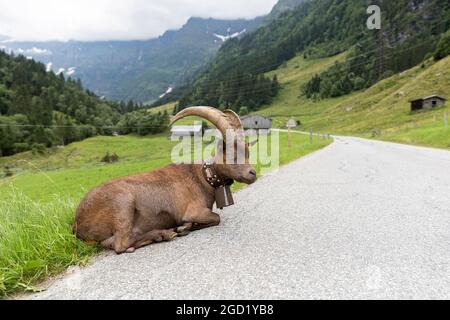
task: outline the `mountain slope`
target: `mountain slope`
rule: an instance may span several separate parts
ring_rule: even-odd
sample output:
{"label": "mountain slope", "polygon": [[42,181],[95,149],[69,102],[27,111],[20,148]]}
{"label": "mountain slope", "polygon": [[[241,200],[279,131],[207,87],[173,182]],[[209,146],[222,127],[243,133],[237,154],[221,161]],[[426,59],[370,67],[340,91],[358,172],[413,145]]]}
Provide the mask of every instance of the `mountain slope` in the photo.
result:
{"label": "mountain slope", "polygon": [[440,36],[444,32],[450,27],[450,2],[443,3],[437,0],[401,0],[394,2],[383,1],[382,6],[384,31],[382,37],[385,48],[385,65],[379,68],[378,32],[367,29],[367,0],[309,0],[302,3],[294,10],[288,11],[251,34],[227,43],[222,47],[217,56],[208,66],[207,70],[198,76],[180,100],[180,109],[193,104],[210,104],[222,107],[231,107],[237,111],[244,106],[254,110],[263,105],[254,102],[263,90],[258,91],[246,85],[242,78],[258,78],[263,74],[278,67],[301,52],[308,58],[328,57],[347,50],[351,50],[346,61],[330,68],[319,77],[320,85],[310,84],[305,91],[308,96],[318,95],[324,97],[338,96],[363,88],[369,87],[380,79],[407,69],[422,61],[425,56],[433,53]]}
{"label": "mountain slope", "polygon": [[63,144],[78,140],[104,131],[93,128],[96,124],[111,125],[119,118],[119,106],[102,100],[89,92],[84,91],[80,82],[70,80],[66,81],[62,75],[58,76],[51,72],[47,72],[44,65],[28,59],[23,56],[14,57],[0,51],[0,156],[7,155],[33,148],[41,149],[56,144]]}
{"label": "mountain slope", "polygon": [[0,43],[0,47],[31,57],[44,63],[55,72],[62,72],[66,75],[81,79],[87,88],[99,95],[118,100],[133,100],[143,102],[157,99],[170,87],[178,85],[190,79],[194,73],[212,57],[226,40],[240,36],[253,30],[258,26],[262,18],[251,20],[224,20],[191,18],[180,30],[168,31],[159,38],[143,41],[70,42],[6,42]]}
{"label": "mountain slope", "polygon": [[96,96],[92,92],[83,90],[81,82],[70,79],[66,80],[62,74],[58,75],[51,71],[47,71],[45,65],[23,56],[12,56],[0,50],[0,157],[28,150],[39,153],[46,153],[46,147],[61,146],[99,134],[110,135],[114,132],[146,134],[162,132],[166,128],[169,120],[167,112],[162,112],[149,114],[139,109],[141,105],[109,102]]}
{"label": "mountain slope", "polygon": [[326,133],[375,137],[379,139],[430,146],[450,148],[450,127],[444,128],[444,112],[450,113],[450,105],[429,111],[411,113],[409,100],[437,93],[450,98],[450,56],[437,62],[428,59],[425,63],[385,79],[371,87],[348,95],[314,101],[299,94],[299,88],[307,82],[311,75],[322,72],[338,61],[344,61],[348,52],[334,57],[323,59],[304,59],[302,54],[290,60],[285,66],[273,71],[267,75],[277,74],[281,87],[280,92],[271,105],[264,107],[257,113],[273,117],[275,127],[285,127],[289,118],[293,117],[302,123],[300,130]]}

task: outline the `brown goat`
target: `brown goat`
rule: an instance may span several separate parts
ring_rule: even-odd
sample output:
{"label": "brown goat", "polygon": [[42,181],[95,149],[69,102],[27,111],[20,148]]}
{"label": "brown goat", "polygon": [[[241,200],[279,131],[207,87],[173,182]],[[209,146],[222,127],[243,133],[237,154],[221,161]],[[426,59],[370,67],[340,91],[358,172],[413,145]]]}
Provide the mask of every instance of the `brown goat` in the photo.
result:
{"label": "brown goat", "polygon": [[[205,175],[204,165],[188,164],[173,165],[151,172],[118,179],[96,188],[89,192],[81,202],[77,210],[74,231],[79,239],[86,241],[100,242],[104,248],[113,249],[118,253],[133,252],[138,248],[157,242],[172,240],[176,237],[185,235],[192,231],[218,225],[220,221],[220,216],[212,211],[215,200],[215,189]],[[184,110],[175,117],[171,124],[187,116],[199,116],[213,123],[221,132],[224,138],[230,130],[236,133],[233,137],[235,151],[245,152],[245,164],[238,164],[235,159],[233,163],[226,157],[226,153],[221,151],[217,152],[211,165],[213,172],[221,179],[232,179],[242,183],[251,184],[257,180],[256,170],[248,163],[248,145],[243,137],[242,125],[238,116],[233,112],[228,110],[224,112],[208,107],[193,107]]]}

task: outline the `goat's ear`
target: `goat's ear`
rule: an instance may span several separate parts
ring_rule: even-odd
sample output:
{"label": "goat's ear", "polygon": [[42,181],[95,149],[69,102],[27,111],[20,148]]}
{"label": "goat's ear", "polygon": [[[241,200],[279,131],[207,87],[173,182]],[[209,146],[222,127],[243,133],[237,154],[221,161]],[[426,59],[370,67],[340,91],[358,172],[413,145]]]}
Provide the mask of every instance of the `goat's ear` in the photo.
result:
{"label": "goat's ear", "polygon": [[258,139],[254,141],[249,143],[249,146],[252,147],[256,145],[259,141],[259,139]]}

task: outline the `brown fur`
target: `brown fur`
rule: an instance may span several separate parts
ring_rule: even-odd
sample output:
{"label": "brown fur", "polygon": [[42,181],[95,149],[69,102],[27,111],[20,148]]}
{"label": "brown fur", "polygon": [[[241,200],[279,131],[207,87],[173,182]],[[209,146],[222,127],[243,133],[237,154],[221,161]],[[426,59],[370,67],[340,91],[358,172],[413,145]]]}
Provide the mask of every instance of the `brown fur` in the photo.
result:
{"label": "brown fur", "polygon": [[[93,241],[100,242],[103,247],[114,250],[118,253],[131,252],[140,247],[156,242],[173,240],[176,236],[185,235],[191,231],[218,225],[220,221],[220,217],[212,211],[215,200],[214,195],[215,191],[204,179],[201,165],[187,164],[171,165],[153,172],[140,174],[115,180],[96,188],[89,192],[81,202],[77,210],[74,231],[79,239],[86,241]],[[215,170],[221,175],[245,183],[250,184],[256,181],[256,171],[248,164],[240,165],[239,164],[214,164]],[[248,159],[248,145],[243,142],[238,144],[236,148],[245,148]],[[219,152],[215,159],[226,163],[224,155]]]}

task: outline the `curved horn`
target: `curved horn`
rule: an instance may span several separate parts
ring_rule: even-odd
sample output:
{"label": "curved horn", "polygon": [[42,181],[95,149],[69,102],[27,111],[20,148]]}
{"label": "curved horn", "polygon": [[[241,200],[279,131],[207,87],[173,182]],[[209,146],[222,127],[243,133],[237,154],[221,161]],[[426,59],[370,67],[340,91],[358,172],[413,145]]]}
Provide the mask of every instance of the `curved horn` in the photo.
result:
{"label": "curved horn", "polygon": [[232,110],[228,109],[229,110],[225,110],[224,112],[228,117],[229,118],[232,125],[236,130],[243,130],[243,125],[239,116]]}
{"label": "curved horn", "polygon": [[243,125],[239,116],[232,110],[229,109],[224,111],[224,113],[228,116],[230,123],[232,126],[236,131],[239,137],[243,138],[245,136],[244,132]]}
{"label": "curved horn", "polygon": [[196,106],[198,107],[193,107],[187,108],[179,112],[171,121],[170,126],[171,126],[176,122],[186,117],[191,116],[198,116],[205,119],[209,121],[218,128],[225,140],[226,134],[228,129],[235,129],[228,116],[220,110],[210,107],[200,106]]}

